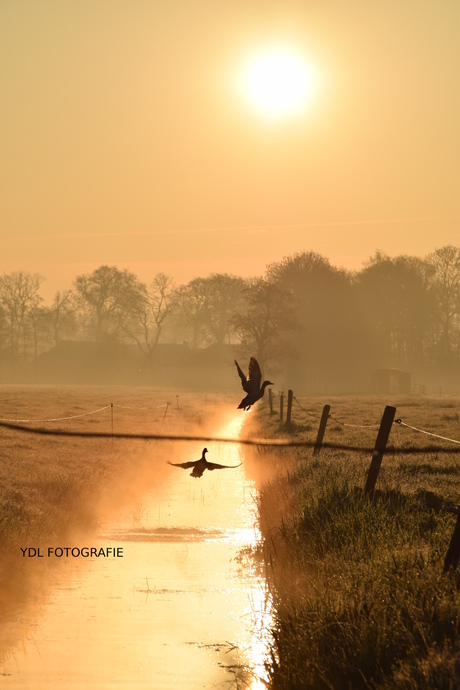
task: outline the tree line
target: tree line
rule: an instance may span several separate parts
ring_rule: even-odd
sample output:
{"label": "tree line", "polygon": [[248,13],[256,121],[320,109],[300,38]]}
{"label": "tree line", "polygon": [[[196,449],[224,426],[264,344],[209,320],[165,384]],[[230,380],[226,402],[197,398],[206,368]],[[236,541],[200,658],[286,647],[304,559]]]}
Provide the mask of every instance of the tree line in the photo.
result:
{"label": "tree line", "polygon": [[45,304],[39,292],[44,279],[41,275],[19,271],[0,276],[0,351],[3,362],[15,369],[30,367],[41,353],[58,345],[62,339],[91,340],[99,343],[134,342],[150,367],[154,361],[159,342],[188,342],[190,347],[201,348],[211,345],[238,344],[243,351],[255,355],[263,366],[282,367],[290,363],[312,384],[319,379],[349,377],[364,367],[394,367],[418,371],[433,369],[458,372],[460,360],[460,248],[447,244],[423,258],[403,255],[392,258],[378,251],[356,272],[333,266],[327,258],[314,252],[298,253],[269,265],[263,277],[246,278],[221,273],[195,278],[184,285],[176,285],[171,277],[158,272],[147,285],[132,272],[106,265],[76,277],[70,290],[56,292],[50,304]]}

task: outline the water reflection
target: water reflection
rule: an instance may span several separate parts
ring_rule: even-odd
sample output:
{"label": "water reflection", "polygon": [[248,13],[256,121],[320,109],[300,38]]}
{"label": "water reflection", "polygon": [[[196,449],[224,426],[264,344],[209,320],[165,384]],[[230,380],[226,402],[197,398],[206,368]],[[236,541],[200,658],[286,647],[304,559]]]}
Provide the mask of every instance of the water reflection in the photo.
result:
{"label": "water reflection", "polygon": [[[242,466],[227,472],[206,472],[199,481],[172,467],[165,483],[149,491],[115,521],[102,525],[96,544],[123,547],[123,559],[66,560],[61,570],[61,581],[41,620],[40,625],[1,667],[4,687],[17,689],[68,688],[175,688],[236,687],[240,687],[244,675],[253,690],[265,687],[264,657],[271,618],[264,580],[250,558],[241,559],[242,550],[253,550],[260,537],[255,522],[255,486],[244,473],[244,452],[240,446],[215,442],[207,446],[217,462]],[[244,417],[237,417],[217,435],[238,437]],[[179,461],[190,456],[192,444],[183,444],[173,451]],[[163,466],[166,458],[157,455],[154,461]]]}

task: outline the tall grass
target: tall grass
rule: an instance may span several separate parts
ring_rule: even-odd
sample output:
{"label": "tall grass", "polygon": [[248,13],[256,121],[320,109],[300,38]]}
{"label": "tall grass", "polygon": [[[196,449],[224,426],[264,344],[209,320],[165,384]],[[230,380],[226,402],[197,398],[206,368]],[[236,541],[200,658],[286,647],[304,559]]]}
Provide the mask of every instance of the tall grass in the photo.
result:
{"label": "tall grass", "polygon": [[[265,557],[275,608],[273,640],[267,664],[272,687],[276,689],[375,689],[460,688],[460,575],[455,570],[443,575],[444,560],[456,518],[442,509],[447,505],[460,502],[460,487],[451,480],[458,472],[457,455],[435,456],[384,457],[382,475],[373,499],[366,498],[363,489],[370,458],[323,450],[318,458],[302,450],[291,462],[286,461],[287,470],[261,488],[259,500],[260,527],[265,539]],[[258,425],[257,434],[273,435],[286,434],[277,421],[261,413],[252,423]],[[435,417],[445,433],[447,417],[438,410],[419,408],[418,428],[427,428]],[[331,441],[335,433],[355,435],[353,441],[368,445],[368,438],[356,431],[331,427],[326,433]],[[357,417],[366,413],[355,400],[354,409]],[[311,440],[306,432],[295,433]],[[454,427],[447,431],[456,439]],[[411,438],[411,443],[427,442]]]}

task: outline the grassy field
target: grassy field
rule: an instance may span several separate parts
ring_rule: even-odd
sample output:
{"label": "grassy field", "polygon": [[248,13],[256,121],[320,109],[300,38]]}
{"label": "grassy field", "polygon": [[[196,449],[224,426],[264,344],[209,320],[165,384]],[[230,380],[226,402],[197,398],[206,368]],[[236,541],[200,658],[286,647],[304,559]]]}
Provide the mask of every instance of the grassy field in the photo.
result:
{"label": "grassy field", "polygon": [[[385,454],[372,501],[363,492],[371,455],[323,448],[315,457],[311,449],[290,449],[280,450],[276,462],[286,467],[261,489],[259,501],[260,528],[264,537],[264,557],[275,614],[269,673],[272,688],[350,689],[369,688],[391,689],[460,688],[460,573],[451,571],[443,575],[444,560],[457,518],[445,508],[460,505],[459,453]],[[459,397],[382,398],[294,399],[291,429],[280,423],[278,415],[269,416],[267,407],[261,407],[245,429],[248,435],[315,441],[323,403],[332,405],[324,441],[373,447],[385,405],[395,405],[396,417],[413,427],[460,440]],[[388,444],[396,448],[423,447],[434,444],[450,449],[456,445],[393,424]],[[270,453],[254,453],[254,462],[272,462]]]}
{"label": "grassy field", "polygon": [[[323,448],[316,457],[310,448],[258,449],[247,447],[245,453],[246,471],[259,485],[259,521],[264,540],[264,559],[275,615],[269,672],[273,688],[385,689],[450,688],[460,687],[460,575],[456,572],[443,573],[444,559],[457,518],[445,508],[460,505],[459,453],[385,454],[373,501],[366,498],[363,491],[371,455]],[[2,456],[0,466],[0,616],[31,599],[39,585],[36,579],[37,568],[19,558],[19,547],[65,539],[74,541],[94,532],[102,516],[106,519],[164,478],[174,443],[29,435],[0,427]],[[1,386],[1,418],[19,420],[73,419],[30,422],[30,426],[105,432],[119,433],[209,433],[227,412],[235,413],[235,400],[222,395],[183,394],[145,389],[90,387]],[[323,404],[332,405],[324,441],[373,447],[385,404],[396,405],[396,416],[409,425],[459,440],[459,398],[420,397],[391,399],[367,398],[295,399],[291,427],[279,423],[278,415],[269,416],[266,402],[245,415],[246,436],[315,441]],[[388,444],[398,448],[436,444],[449,449],[452,444],[394,424]]]}
{"label": "grassy field", "polygon": [[[34,435],[0,427],[1,441],[0,486],[0,618],[17,605],[22,605],[42,583],[35,581],[38,569],[33,561],[22,558],[20,547],[34,547],[49,543],[76,543],[79,539],[93,534],[101,518],[105,519],[163,479],[167,472],[166,459],[173,459],[178,447],[172,443],[153,441],[127,441],[108,438],[100,439]],[[4,420],[59,420],[24,422],[25,426],[68,430],[125,433],[203,433],[230,405],[225,395],[183,394],[177,397],[175,392],[137,388],[41,386],[4,386],[0,387],[0,417]]]}

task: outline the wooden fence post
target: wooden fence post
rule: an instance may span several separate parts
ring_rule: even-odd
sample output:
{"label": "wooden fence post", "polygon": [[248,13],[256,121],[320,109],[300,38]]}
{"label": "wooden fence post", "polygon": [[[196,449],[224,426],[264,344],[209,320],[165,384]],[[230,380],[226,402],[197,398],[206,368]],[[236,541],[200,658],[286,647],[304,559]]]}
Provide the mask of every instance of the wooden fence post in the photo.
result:
{"label": "wooden fence post", "polygon": [[326,404],[323,408],[322,416],[320,422],[318,430],[317,438],[314,447],[314,455],[317,455],[320,451],[328,419],[330,410],[330,405]]}
{"label": "wooden fence post", "polygon": [[291,423],[291,416],[293,397],[293,392],[290,388],[288,391],[287,411],[286,416],[286,424],[288,427]]}
{"label": "wooden fence post", "polygon": [[284,416],[284,394],[282,391],[280,394],[280,422],[283,422]]}
{"label": "wooden fence post", "polygon": [[165,419],[168,411],[168,409],[171,404],[172,403],[168,402],[166,404],[166,408],[164,416],[162,420],[162,422],[160,428],[161,429],[163,425]]}
{"label": "wooden fence post", "polygon": [[366,482],[365,489],[365,493],[369,495],[373,494],[375,488],[375,484],[377,479],[388,439],[396,412],[396,408],[391,406],[386,406],[382,418],[374,449],[373,455]]}
{"label": "wooden fence post", "polygon": [[457,513],[457,520],[448,550],[445,558],[443,571],[444,573],[448,571],[450,567],[456,568],[459,562],[460,558],[460,510],[457,509],[455,512]]}
{"label": "wooden fence post", "polygon": [[268,391],[269,403],[270,415],[273,415],[273,395],[272,390],[270,387]]}

